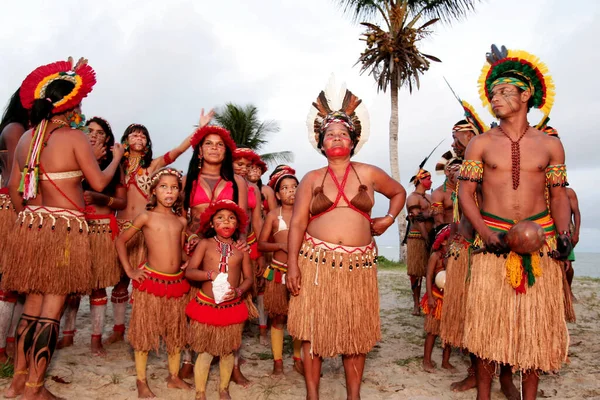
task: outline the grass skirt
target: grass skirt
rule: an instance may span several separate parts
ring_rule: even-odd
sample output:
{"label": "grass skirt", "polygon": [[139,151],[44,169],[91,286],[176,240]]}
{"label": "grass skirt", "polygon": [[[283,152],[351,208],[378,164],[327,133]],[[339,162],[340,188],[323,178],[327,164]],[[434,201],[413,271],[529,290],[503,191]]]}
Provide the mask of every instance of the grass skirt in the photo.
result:
{"label": "grass skirt", "polygon": [[[135,351],[148,351],[153,350],[158,351],[161,337],[165,343],[168,353],[172,353],[184,347],[187,341],[187,322],[185,311],[189,298],[188,293],[190,288],[183,272],[176,274],[163,274],[157,271],[148,269],[152,275],[141,283],[134,285],[133,294],[133,304],[129,329],[127,337]],[[178,297],[168,295],[176,293]]]}
{"label": "grass skirt", "polygon": [[[17,215],[15,212],[7,190],[4,188],[0,190],[0,254],[4,253],[5,249],[7,249],[6,244],[6,238],[13,233],[12,232]],[[0,274],[2,271],[2,264],[0,264]]]}
{"label": "grass skirt", "polygon": [[429,253],[424,239],[420,238],[409,238],[407,240],[407,274],[411,276],[422,277],[426,277],[426,270],[429,257]]}
{"label": "grass skirt", "polygon": [[266,284],[264,298],[264,306],[271,318],[280,315],[287,315],[288,311],[289,301],[290,296],[285,283],[285,278],[287,271],[287,265],[278,261],[273,259],[270,265],[267,267],[263,276],[266,280]]}
{"label": "grass skirt", "polygon": [[464,239],[461,235],[456,235],[449,248],[446,270],[446,280],[444,288],[444,312],[442,313],[440,334],[442,341],[455,347],[463,347],[462,343],[464,328],[466,300],[467,295],[470,252],[470,243]]}
{"label": "grass skirt", "polygon": [[249,316],[247,301],[239,298],[216,305],[213,298],[208,297],[200,289],[195,297],[189,303],[186,309],[186,313],[190,319],[190,324],[188,330],[188,343],[191,349],[198,353],[207,352],[214,356],[225,356],[238,349],[241,345],[244,325]]}
{"label": "grass skirt", "polygon": [[119,232],[116,226],[116,220],[112,225],[109,217],[106,218],[87,219],[90,231],[90,245],[92,257],[92,268],[94,289],[100,289],[110,287],[116,285],[119,281],[123,273],[123,270],[119,262],[114,241]]}
{"label": "grass skirt", "polygon": [[[140,265],[147,257],[146,254],[147,252],[144,239],[143,233],[139,231],[127,242],[126,246],[130,264],[133,267]],[[130,228],[132,221],[129,220],[119,219],[116,221],[118,222],[119,232],[121,232],[125,229],[132,229]]]}
{"label": "grass skirt", "polygon": [[477,254],[472,257],[471,273],[467,299],[463,344],[471,352],[482,358],[512,365],[515,369],[551,371],[558,370],[566,359],[569,339],[565,318],[563,298],[561,263],[545,255],[540,260],[542,275],[536,278],[535,284],[527,289],[526,293],[519,295],[507,281],[505,264],[507,259],[491,254]]}
{"label": "grass skirt", "polygon": [[434,335],[439,335],[440,333],[441,320],[436,319],[432,314],[426,314],[424,320],[424,330],[428,333]]}
{"label": "grass skirt", "polygon": [[311,352],[322,357],[333,357],[339,354],[351,355],[368,353],[381,337],[379,313],[379,299],[377,278],[376,247],[374,241],[367,246],[359,247],[342,246],[321,241],[306,234],[299,254],[298,263],[302,279],[302,285],[299,295],[291,298],[289,305],[288,320],[288,330],[294,338],[311,342]]}
{"label": "grass skirt", "polygon": [[12,233],[6,237],[6,247],[0,263],[4,266],[2,281],[4,289],[17,291],[23,293],[31,293],[65,295],[70,294],[86,294],[93,288],[92,279],[91,257],[88,226],[82,212],[51,207],[33,206],[26,206],[12,226]]}

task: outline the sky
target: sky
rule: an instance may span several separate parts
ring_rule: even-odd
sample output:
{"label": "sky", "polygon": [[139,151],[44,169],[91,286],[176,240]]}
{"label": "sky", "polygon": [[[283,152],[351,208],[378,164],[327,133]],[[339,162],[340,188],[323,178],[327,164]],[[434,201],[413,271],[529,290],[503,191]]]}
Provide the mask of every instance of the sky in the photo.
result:
{"label": "sky", "polygon": [[[61,6],[41,0],[3,3],[3,22],[0,26],[0,49],[1,55],[0,104],[7,100],[29,72],[40,65],[67,58],[85,56],[97,74],[98,83],[83,104],[83,112],[89,117],[97,115],[108,119],[118,140],[129,123],[142,123],[149,128],[156,155],[164,154],[191,134],[202,107],[208,109],[230,103],[257,105],[262,119],[277,121],[281,131],[272,135],[262,152],[290,150],[296,155],[293,165],[300,176],[308,171],[325,165],[325,159],[309,145],[306,119],[311,103],[325,86],[332,73],[361,99],[370,111],[370,138],[354,160],[370,163],[389,171],[388,132],[390,109],[389,93],[378,93],[374,79],[355,65],[365,43],[358,40],[363,29],[340,9],[336,0],[221,0],[217,1],[151,0],[61,0]],[[450,147],[452,125],[462,117],[462,110],[443,80],[445,76],[460,97],[474,105],[480,116],[489,124],[493,119],[480,102],[476,83],[491,43],[532,52],[547,64],[555,82],[557,94],[550,124],[558,130],[566,150],[569,181],[578,194],[583,219],[579,251],[600,252],[600,212],[593,194],[599,192],[593,183],[600,172],[597,161],[600,140],[593,127],[600,104],[600,86],[595,78],[600,59],[594,39],[600,37],[600,3],[596,0],[580,0],[576,4],[554,0],[488,0],[477,4],[476,10],[458,23],[433,25],[434,33],[420,44],[420,50],[440,58],[421,79],[421,88],[411,93],[402,88],[399,98],[399,144],[401,183],[410,191],[408,181],[420,162],[442,138],[446,140],[426,164],[431,171],[440,155]],[[395,246],[399,240],[394,226],[378,239],[379,246]],[[385,215],[388,205],[386,199],[378,195],[373,215]],[[191,151],[175,162],[177,167],[186,171]],[[530,113],[530,122],[535,125],[542,116],[535,110]],[[434,188],[443,182],[442,176],[434,176]]]}

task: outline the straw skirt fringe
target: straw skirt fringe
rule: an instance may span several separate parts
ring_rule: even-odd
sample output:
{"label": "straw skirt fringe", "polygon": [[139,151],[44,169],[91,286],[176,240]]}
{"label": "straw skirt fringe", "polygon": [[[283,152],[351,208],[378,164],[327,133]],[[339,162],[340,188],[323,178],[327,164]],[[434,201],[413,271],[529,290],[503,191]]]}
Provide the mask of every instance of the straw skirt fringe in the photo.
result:
{"label": "straw skirt fringe", "polygon": [[331,250],[336,245],[323,242],[317,246],[310,236],[306,234],[298,262],[303,284],[299,295],[290,299],[288,317],[288,330],[294,338],[311,342],[312,353],[325,357],[332,357],[341,354],[351,355],[368,353],[381,338],[379,312],[379,301],[377,277],[376,254],[374,243],[361,249],[366,250],[363,254]]}
{"label": "straw skirt fringe", "polygon": [[191,318],[188,330],[188,343],[191,349],[198,353],[206,352],[214,356],[225,356],[240,348],[242,340],[242,335],[244,323],[228,325],[229,326],[215,326],[197,322]]}
{"label": "straw skirt fringe", "polygon": [[[15,212],[9,196],[6,194],[0,194],[0,254],[4,253],[4,252],[10,250],[7,246],[7,242],[6,238],[11,235],[17,215]],[[2,271],[2,265],[0,262],[0,274]]]}
{"label": "straw skirt fringe", "polygon": [[426,314],[424,320],[424,330],[428,333],[434,335],[438,335],[440,334],[440,330],[441,320],[436,319],[433,315],[434,314]]}
{"label": "straw skirt fringe", "polygon": [[12,290],[25,293],[54,294],[58,295],[77,294],[86,294],[92,290],[92,281],[91,258],[88,227],[82,213],[72,210],[64,210],[50,207],[28,206],[21,212],[11,228],[11,234],[6,237],[6,247],[1,256],[3,268],[2,285],[5,290]]}
{"label": "straw skirt fringe", "polygon": [[451,345],[455,347],[463,347],[462,343],[464,327],[466,302],[468,284],[467,280],[468,278],[470,253],[469,244],[461,236],[455,239],[451,244],[449,250],[449,256],[446,268],[446,280],[444,288],[444,310],[442,314],[441,321],[440,335],[443,342]]}
{"label": "straw skirt fringe", "polygon": [[505,258],[490,254],[477,254],[472,257],[471,273],[466,306],[466,313],[463,345],[479,357],[511,365],[518,370],[530,370],[557,371],[566,359],[569,339],[565,318],[563,299],[563,281],[560,263],[545,255],[540,260],[542,275],[536,278],[535,284],[527,289],[526,293],[518,294],[506,280]]}
{"label": "straw skirt fringe", "polygon": [[407,238],[407,274],[411,276],[422,277],[426,277],[426,270],[429,257],[429,253],[424,239],[420,238]]}
{"label": "straw skirt fringe", "polygon": [[[142,263],[147,257],[147,250],[145,244],[143,232],[139,231],[127,242],[126,247],[130,264],[134,268]],[[133,221],[121,219],[117,219],[120,233],[125,229],[135,229],[130,227],[132,222]]]}
{"label": "straw skirt fringe", "polygon": [[119,262],[114,241],[112,238],[112,232],[107,220],[100,220],[88,219],[88,223],[90,231],[90,245],[92,257],[92,271],[93,275],[92,282],[95,290],[110,287],[116,285],[124,272]]}
{"label": "straw skirt fringe", "polygon": [[264,306],[268,313],[269,317],[273,317],[288,314],[289,302],[289,293],[285,284],[267,280],[266,283],[264,298]]}
{"label": "straw skirt fringe", "polygon": [[162,297],[133,288],[133,303],[129,330],[127,334],[128,341],[136,351],[148,351],[153,350],[158,351],[160,346],[161,337],[166,345],[167,353],[172,353],[185,346],[187,337],[187,320],[185,312],[186,305],[189,301],[189,294],[176,298]]}

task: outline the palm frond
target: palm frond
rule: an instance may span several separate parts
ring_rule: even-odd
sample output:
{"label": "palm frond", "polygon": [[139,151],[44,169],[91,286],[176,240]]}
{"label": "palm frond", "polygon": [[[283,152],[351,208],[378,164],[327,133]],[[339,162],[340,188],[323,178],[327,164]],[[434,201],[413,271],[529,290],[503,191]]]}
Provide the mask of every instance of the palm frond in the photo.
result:
{"label": "palm frond", "polygon": [[215,117],[217,124],[229,130],[235,143],[241,147],[247,147],[252,149],[258,151],[268,142],[267,137],[272,133],[280,131],[276,121],[260,121],[258,117],[258,110],[256,106],[252,105],[240,106],[228,102],[224,107],[217,110]]}
{"label": "palm frond", "polygon": [[390,25],[387,13],[388,5],[390,1],[388,0],[336,0],[344,13],[351,15],[353,22],[358,23],[367,20],[379,22],[385,21],[388,26]]}
{"label": "palm frond", "polygon": [[468,13],[474,11],[475,5],[481,0],[406,0],[411,9],[414,13],[420,13],[425,17],[429,19],[438,18],[445,23],[449,24],[456,21],[460,21],[468,15]]}
{"label": "palm frond", "polygon": [[290,151],[280,151],[282,152],[277,152],[262,154],[260,156],[262,160],[268,164],[273,165],[286,163],[290,163],[294,162],[294,153]]}

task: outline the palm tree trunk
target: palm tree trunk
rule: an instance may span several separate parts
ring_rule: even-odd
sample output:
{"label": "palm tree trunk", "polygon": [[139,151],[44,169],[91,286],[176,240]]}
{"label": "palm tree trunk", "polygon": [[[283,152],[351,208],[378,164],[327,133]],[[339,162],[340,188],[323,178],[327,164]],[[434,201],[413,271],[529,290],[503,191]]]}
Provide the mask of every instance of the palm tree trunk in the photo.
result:
{"label": "palm tree trunk", "polygon": [[[389,154],[392,177],[400,183],[400,177],[398,147],[398,94],[399,90],[397,77],[391,79],[390,87],[391,99],[391,113],[389,127]],[[404,208],[403,208],[397,219],[398,230],[399,234],[399,261],[405,261],[405,249],[402,245],[402,241],[406,228],[406,216]]]}

